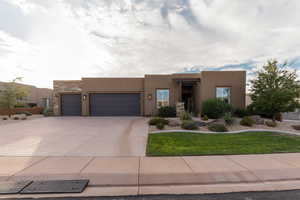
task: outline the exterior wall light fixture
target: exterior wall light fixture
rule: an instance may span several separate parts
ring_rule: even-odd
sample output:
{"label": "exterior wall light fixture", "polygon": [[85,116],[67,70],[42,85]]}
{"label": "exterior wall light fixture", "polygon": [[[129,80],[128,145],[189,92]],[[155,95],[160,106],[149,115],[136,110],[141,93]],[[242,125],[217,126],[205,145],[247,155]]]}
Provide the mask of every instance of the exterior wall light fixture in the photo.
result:
{"label": "exterior wall light fixture", "polygon": [[148,94],[147,97],[148,100],[152,100],[152,94]]}
{"label": "exterior wall light fixture", "polygon": [[85,93],[83,96],[83,97],[84,102],[87,98],[87,95]]}

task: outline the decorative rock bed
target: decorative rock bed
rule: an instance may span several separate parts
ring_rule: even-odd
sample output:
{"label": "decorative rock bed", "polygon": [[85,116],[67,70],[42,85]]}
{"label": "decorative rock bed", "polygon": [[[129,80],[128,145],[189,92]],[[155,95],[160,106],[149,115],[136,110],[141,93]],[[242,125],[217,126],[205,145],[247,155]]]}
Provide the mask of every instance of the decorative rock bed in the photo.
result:
{"label": "decorative rock bed", "polygon": [[[299,125],[298,126],[300,125],[300,121],[289,121],[277,122],[277,126],[275,127],[271,127],[267,126],[264,124],[255,124],[251,127],[243,126],[239,124],[241,118],[235,118],[235,122],[232,126],[227,126],[228,131],[227,133],[231,132],[240,131],[246,131],[251,130],[249,131],[258,130],[279,131],[286,132],[290,132],[298,134],[300,134],[300,130],[296,130],[292,127]],[[169,121],[170,119],[170,125],[166,126],[165,126],[164,130],[159,130],[154,126],[150,126],[149,129],[149,133],[157,131],[162,132],[165,130],[168,131],[177,131],[179,130],[184,131],[188,131],[183,129],[180,126],[181,123],[179,118],[168,118]],[[224,120],[221,119],[217,120],[212,120],[212,119],[205,121],[201,120],[197,118],[192,119],[198,124],[199,128],[196,132],[203,132],[212,133],[212,132],[208,130],[207,125],[210,123],[215,122],[220,123],[224,123]],[[262,122],[262,120],[266,121],[266,119],[260,118],[259,121]]]}

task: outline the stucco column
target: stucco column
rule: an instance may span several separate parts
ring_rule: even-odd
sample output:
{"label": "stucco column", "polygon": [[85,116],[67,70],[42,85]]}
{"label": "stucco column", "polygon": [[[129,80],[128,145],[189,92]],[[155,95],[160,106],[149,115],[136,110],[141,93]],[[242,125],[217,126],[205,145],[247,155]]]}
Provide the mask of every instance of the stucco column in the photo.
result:
{"label": "stucco column", "polygon": [[89,116],[89,95],[86,93],[82,93],[82,116]]}
{"label": "stucco column", "polygon": [[181,102],[182,100],[182,83],[183,82],[179,81],[178,86],[178,102]]}

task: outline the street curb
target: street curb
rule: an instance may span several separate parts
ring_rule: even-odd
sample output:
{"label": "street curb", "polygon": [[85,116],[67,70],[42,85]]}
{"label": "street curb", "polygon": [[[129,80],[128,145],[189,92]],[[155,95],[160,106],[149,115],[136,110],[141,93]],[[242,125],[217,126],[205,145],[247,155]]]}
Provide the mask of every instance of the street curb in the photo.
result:
{"label": "street curb", "polygon": [[153,131],[149,132],[149,134],[166,133],[178,132],[183,133],[193,133],[216,134],[234,134],[248,132],[271,132],[287,134],[298,135],[300,135],[300,131],[299,133],[290,131],[275,130],[265,129],[245,129],[247,130],[242,130],[226,132],[220,132],[204,131],[186,130],[169,130]]}

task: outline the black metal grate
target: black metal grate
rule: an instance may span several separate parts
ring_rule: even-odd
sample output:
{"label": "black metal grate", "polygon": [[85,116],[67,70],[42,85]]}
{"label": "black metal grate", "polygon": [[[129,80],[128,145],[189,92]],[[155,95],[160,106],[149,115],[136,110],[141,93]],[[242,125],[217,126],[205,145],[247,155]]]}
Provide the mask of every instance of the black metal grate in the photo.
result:
{"label": "black metal grate", "polygon": [[0,182],[0,194],[17,194],[27,186],[31,184],[33,182],[31,181],[2,181],[4,182]]}
{"label": "black metal grate", "polygon": [[23,189],[20,193],[23,194],[34,194],[53,193],[79,193],[83,192],[86,187],[87,187],[89,180],[49,180],[47,181],[35,181],[28,186]]}

